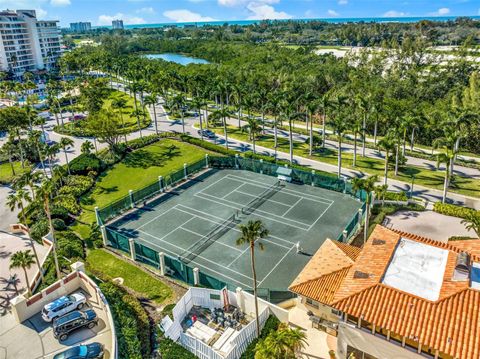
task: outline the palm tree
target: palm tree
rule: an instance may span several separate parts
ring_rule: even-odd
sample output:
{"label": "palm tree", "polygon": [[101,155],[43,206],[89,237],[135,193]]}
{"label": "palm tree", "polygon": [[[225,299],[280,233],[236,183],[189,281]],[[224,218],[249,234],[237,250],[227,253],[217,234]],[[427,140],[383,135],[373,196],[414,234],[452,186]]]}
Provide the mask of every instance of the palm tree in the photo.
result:
{"label": "palm tree", "polygon": [[200,97],[194,97],[191,102],[191,106],[196,110],[199,116],[199,122],[201,139],[203,140],[203,128],[202,111],[202,107],[206,105],[206,101],[204,100]]}
{"label": "palm tree", "polygon": [[242,131],[247,131],[249,134],[249,139],[252,141],[253,145],[253,153],[256,153],[256,146],[255,148],[257,134],[258,135],[262,131],[262,127],[259,122],[257,118],[253,117],[249,117],[247,120],[247,125],[243,126]]}
{"label": "palm tree", "polygon": [[33,200],[35,200],[36,183],[40,182],[41,175],[39,172],[35,172],[30,168],[27,170],[14,180],[14,184],[16,188],[22,188],[26,186],[28,186],[29,187],[33,197]]}
{"label": "palm tree", "polygon": [[388,172],[389,158],[391,153],[395,150],[396,142],[394,136],[392,132],[388,132],[386,136],[381,139],[378,143],[378,146],[384,150],[385,152],[385,158],[384,179],[384,184],[387,185],[388,177]]}
{"label": "palm tree", "polygon": [[322,110],[323,114],[322,119],[322,147],[325,148],[326,140],[326,130],[327,114],[327,110],[331,105],[330,98],[329,100],[329,96],[326,92],[320,99],[319,106]]}
{"label": "palm tree", "polygon": [[[29,229],[28,227],[25,213],[24,202],[29,203],[33,200],[32,199],[27,191],[22,188],[11,194],[7,198],[7,206],[9,206],[10,210],[13,211],[17,208],[20,209],[20,214],[22,217],[23,224],[27,229],[28,233]],[[37,252],[33,241],[29,233],[28,237],[30,242],[38,268],[40,275],[43,281],[43,273]]]}
{"label": "palm tree", "polygon": [[127,142],[127,138],[125,128],[125,124],[123,115],[123,111],[127,108],[127,100],[123,97],[117,97],[112,100],[112,101],[111,105],[114,110],[117,110],[120,115],[121,123],[122,121],[122,127],[125,132],[124,133],[124,139],[125,143]]}
{"label": "palm tree", "polygon": [[306,345],[306,334],[298,328],[290,328],[286,323],[281,323],[276,331],[271,331],[266,338],[259,341],[255,347],[255,359],[269,359],[273,358],[280,359],[293,359],[297,358],[299,353]]}
{"label": "palm tree", "polygon": [[289,101],[285,98],[283,102],[282,100],[280,118],[288,121],[289,127],[289,151],[290,163],[293,163],[293,137],[292,122],[301,116],[301,113],[297,111],[296,106],[293,101]]}
{"label": "palm tree", "polygon": [[382,201],[382,207],[384,206],[385,198],[386,195],[388,190],[388,185],[386,184],[382,185],[380,185],[375,187],[374,191],[375,191],[376,198],[381,199]]}
{"label": "palm tree", "polygon": [[93,144],[89,141],[86,141],[82,143],[81,148],[81,153],[84,154],[90,154],[91,152],[94,148]]}
{"label": "palm tree", "polygon": [[[240,225],[239,227],[242,233],[241,237],[236,240],[236,245],[239,246],[246,244],[249,246],[250,250],[251,261],[253,281],[253,286],[255,305],[255,310],[256,328],[257,338],[260,334],[260,330],[258,308],[257,287],[257,283],[255,265],[255,249],[257,240],[267,237],[269,233],[260,220],[249,220],[246,225]],[[263,250],[264,248],[262,243],[258,243],[260,250]]]}
{"label": "palm tree", "polygon": [[158,133],[158,125],[157,118],[156,109],[155,105],[157,104],[157,94],[155,93],[150,94],[152,95],[145,96],[144,100],[144,104],[147,106],[151,106],[152,110],[153,109],[154,117],[155,131],[157,135]]}
{"label": "palm tree", "polygon": [[466,229],[468,230],[472,230],[476,233],[479,238],[480,236],[480,216],[479,212],[473,212],[473,211],[468,214],[466,218],[461,221],[462,224],[464,224]]}
{"label": "palm tree", "polygon": [[[354,140],[353,157],[352,166],[356,168],[357,152],[357,138],[359,133],[361,133],[362,129],[362,119],[357,116],[354,115],[354,116],[351,121],[349,126],[354,135]],[[363,137],[363,136],[364,135],[360,136]]]}
{"label": "palm tree", "polygon": [[31,266],[31,265],[35,263],[33,256],[30,252],[30,249],[25,251],[20,251],[13,254],[10,259],[10,269],[17,268],[21,268],[23,269],[26,282],[27,286],[28,296],[32,294],[31,290],[28,276],[27,271]]}
{"label": "palm tree", "polygon": [[378,180],[378,177],[375,175],[369,177],[365,179],[359,178],[354,178],[352,181],[352,188],[355,193],[359,191],[364,191],[366,195],[366,218],[364,230],[364,243],[366,243],[368,234],[371,197],[372,192],[376,189],[375,184]]}
{"label": "palm tree", "polygon": [[209,119],[211,121],[218,122],[216,121],[221,121],[224,131],[225,141],[225,145],[228,150],[228,135],[226,118],[228,118],[229,117],[231,113],[230,112],[227,108],[222,106],[222,108],[214,111],[210,114]]}
{"label": "palm tree", "polygon": [[338,150],[338,161],[337,159],[338,167],[338,177],[341,177],[342,163],[342,141],[344,134],[348,127],[348,123],[345,116],[344,116],[340,114],[336,116],[331,120],[331,124],[333,128],[334,132],[337,136]]}
{"label": "palm tree", "polygon": [[67,150],[69,147],[74,145],[74,141],[70,138],[66,137],[62,137],[59,143],[63,150],[65,157],[67,168],[68,173],[70,176],[70,170],[68,157],[67,152]]}
{"label": "palm tree", "polygon": [[182,125],[182,133],[185,134],[185,133],[184,110],[186,105],[186,100],[184,95],[180,93],[175,96],[172,100],[171,105],[171,109],[176,111],[180,113],[181,117]]}
{"label": "palm tree", "polygon": [[57,251],[57,246],[55,232],[51,216],[50,206],[50,202],[53,194],[57,191],[54,181],[50,179],[45,178],[42,185],[39,189],[39,196],[43,198],[43,202],[44,208],[49,224],[50,231],[52,239],[54,260],[57,277],[57,279],[61,279],[61,274],[58,260]]}
{"label": "palm tree", "polygon": [[[137,126],[139,130],[140,138],[143,138],[142,129],[140,118],[145,116],[145,112],[140,109],[135,109],[135,110],[131,112],[131,116],[136,117],[137,121]],[[93,136],[94,138],[95,140],[95,136]]]}
{"label": "palm tree", "polygon": [[445,147],[443,152],[437,154],[437,168],[441,165],[439,164],[445,163],[445,171],[444,186],[442,198],[442,203],[445,203],[447,197],[448,189],[450,183],[451,169],[451,164],[455,156],[455,152],[450,149],[447,147]]}

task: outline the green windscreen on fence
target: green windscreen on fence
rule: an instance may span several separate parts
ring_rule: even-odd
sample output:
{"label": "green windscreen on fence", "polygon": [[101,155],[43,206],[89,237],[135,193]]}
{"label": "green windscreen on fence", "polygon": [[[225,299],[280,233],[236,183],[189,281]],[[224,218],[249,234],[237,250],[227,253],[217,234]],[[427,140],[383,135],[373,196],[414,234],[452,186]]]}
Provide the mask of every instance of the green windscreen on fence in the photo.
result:
{"label": "green windscreen on fence", "polygon": [[107,239],[109,243],[109,245],[113,247],[114,248],[121,250],[127,253],[131,253],[130,252],[129,240],[128,237],[124,235],[112,230],[107,227],[106,229]]}
{"label": "green windscreen on fence", "polygon": [[133,199],[134,203],[138,203],[147,199],[151,197],[160,192],[160,185],[158,181],[157,181],[145,187],[135,191],[132,194]]}
{"label": "green windscreen on fence", "polygon": [[159,257],[158,252],[155,251],[137,242],[135,242],[135,246],[136,258],[137,260],[142,262],[153,266],[158,268],[159,264]]}

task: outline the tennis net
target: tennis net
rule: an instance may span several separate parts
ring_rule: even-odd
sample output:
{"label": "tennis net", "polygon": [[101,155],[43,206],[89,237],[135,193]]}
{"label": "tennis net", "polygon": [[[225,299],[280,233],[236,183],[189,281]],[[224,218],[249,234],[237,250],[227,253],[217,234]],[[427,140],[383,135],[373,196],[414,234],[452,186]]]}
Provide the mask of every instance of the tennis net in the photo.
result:
{"label": "tennis net", "polygon": [[246,215],[248,215],[252,213],[276,193],[283,187],[283,183],[281,181],[277,181],[276,183],[269,187],[258,196],[241,209],[241,212]]}
{"label": "tennis net", "polygon": [[233,214],[225,220],[219,224],[214,227],[214,228],[198,241],[188,248],[178,257],[183,263],[188,264],[200,254],[204,251],[212,244],[237,224],[236,216]]}

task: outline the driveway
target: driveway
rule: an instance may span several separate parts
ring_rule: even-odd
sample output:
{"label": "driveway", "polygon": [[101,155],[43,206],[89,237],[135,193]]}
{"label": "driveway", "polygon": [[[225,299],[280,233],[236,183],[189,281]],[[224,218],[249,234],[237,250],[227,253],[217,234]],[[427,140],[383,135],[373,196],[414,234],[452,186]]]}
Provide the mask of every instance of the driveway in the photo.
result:
{"label": "driveway", "polygon": [[419,235],[443,242],[447,242],[449,237],[456,236],[463,236],[475,238],[478,237],[475,232],[466,230],[460,218],[443,215],[432,211],[417,212],[413,211],[400,211],[386,218],[386,226],[390,228],[394,228],[402,231]]}

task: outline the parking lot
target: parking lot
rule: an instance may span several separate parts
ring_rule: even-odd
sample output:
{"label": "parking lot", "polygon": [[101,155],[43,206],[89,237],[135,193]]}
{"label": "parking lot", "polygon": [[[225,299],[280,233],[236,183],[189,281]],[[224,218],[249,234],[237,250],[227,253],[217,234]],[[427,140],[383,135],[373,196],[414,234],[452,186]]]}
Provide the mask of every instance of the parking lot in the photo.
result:
{"label": "parking lot", "polygon": [[96,298],[91,297],[85,292],[81,291],[87,298],[87,304],[82,310],[92,309],[96,312],[98,319],[98,325],[91,329],[83,328],[71,334],[68,339],[61,343],[54,337],[51,323],[46,323],[41,317],[41,313],[39,312],[19,325],[12,314],[8,313],[0,318],[0,359],[9,358],[53,358],[55,354],[67,349],[72,346],[97,342],[102,343],[105,347],[105,359],[110,358],[111,339],[112,335],[107,317],[107,313],[100,304],[96,302]]}

